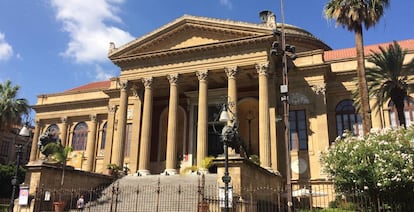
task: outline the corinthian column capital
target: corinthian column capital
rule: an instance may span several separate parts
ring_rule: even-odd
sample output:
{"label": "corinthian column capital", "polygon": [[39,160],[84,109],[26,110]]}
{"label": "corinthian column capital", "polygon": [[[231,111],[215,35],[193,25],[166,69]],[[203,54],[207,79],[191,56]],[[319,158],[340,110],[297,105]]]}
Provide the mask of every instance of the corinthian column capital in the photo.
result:
{"label": "corinthian column capital", "polygon": [[121,80],[119,81],[119,85],[121,89],[122,90],[123,90],[127,89],[128,85],[128,80]]}
{"label": "corinthian column capital", "polygon": [[240,69],[236,66],[234,67],[225,67],[224,69],[226,74],[229,79],[232,78],[234,79],[236,76],[239,70]]}
{"label": "corinthian column capital", "polygon": [[167,79],[168,79],[171,85],[176,85],[179,79],[179,74],[175,73],[176,74],[171,74],[167,75]]}
{"label": "corinthian column capital", "polygon": [[257,63],[255,66],[256,70],[259,75],[268,75],[270,71],[268,68],[269,64],[268,62],[264,63]]}
{"label": "corinthian column capital", "polygon": [[148,78],[143,78],[142,81],[144,85],[145,88],[151,88],[152,86],[153,81],[153,77],[146,77]]}
{"label": "corinthian column capital", "polygon": [[196,72],[196,76],[197,76],[199,81],[206,81],[208,78],[208,70],[204,70],[202,71],[198,71]]}

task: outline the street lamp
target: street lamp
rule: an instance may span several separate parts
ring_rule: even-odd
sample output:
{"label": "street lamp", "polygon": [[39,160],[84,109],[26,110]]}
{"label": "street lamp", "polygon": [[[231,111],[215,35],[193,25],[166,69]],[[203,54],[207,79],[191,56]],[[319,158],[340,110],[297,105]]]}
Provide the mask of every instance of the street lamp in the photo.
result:
{"label": "street lamp", "polygon": [[[228,103],[224,103],[221,110],[219,120],[221,122],[226,123],[226,124],[223,128],[220,135],[222,142],[223,140],[224,158],[224,176],[222,177],[222,181],[224,184],[224,211],[229,211],[229,184],[231,180],[231,176],[229,175],[228,164],[228,148],[230,144],[234,139],[237,135],[237,127],[235,115],[228,107]],[[229,112],[231,113],[231,117],[230,118]]]}
{"label": "street lamp", "polygon": [[23,145],[21,144],[16,144],[16,138],[19,134],[19,136],[29,137],[30,135],[30,131],[27,126],[27,124],[26,124],[20,129],[19,133],[14,136],[14,142],[16,149],[16,162],[15,166],[14,175],[11,181],[12,187],[12,192],[10,200],[9,211],[9,212],[13,212],[14,206],[14,200],[17,182],[18,169],[20,165],[20,160],[21,154],[23,150]]}

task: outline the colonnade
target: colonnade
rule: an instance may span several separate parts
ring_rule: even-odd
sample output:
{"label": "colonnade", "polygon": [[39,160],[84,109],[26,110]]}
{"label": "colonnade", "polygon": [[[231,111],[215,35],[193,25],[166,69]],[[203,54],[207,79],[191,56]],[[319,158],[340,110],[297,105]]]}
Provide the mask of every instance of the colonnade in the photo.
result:
{"label": "colonnade", "polygon": [[[104,158],[104,163],[114,163],[122,167],[124,161],[124,154],[128,106],[128,94],[129,82],[125,80],[119,81],[120,91],[119,106],[108,106],[108,125],[116,126],[115,136],[112,130],[108,129],[106,144],[110,146],[105,149]],[[131,165],[140,175],[146,175],[150,174],[150,157],[153,108],[153,77],[142,78],[144,93],[141,107],[142,105],[140,137],[138,142],[139,146],[133,146],[140,151],[130,155],[137,158],[138,160],[131,159]],[[258,75],[259,91],[259,150],[261,165],[265,168],[271,169],[271,148],[269,112],[269,80],[268,78],[270,70],[267,63],[256,64],[256,70]],[[166,158],[165,173],[170,174],[177,174],[177,153],[177,116],[179,104],[179,94],[180,74],[169,74],[167,77],[170,89],[168,117]],[[198,102],[197,139],[197,151],[196,156],[197,166],[201,167],[202,160],[207,156],[208,150],[208,82],[209,70],[202,70],[194,73],[198,79]],[[229,108],[234,114],[233,118],[237,119],[237,75],[239,72],[239,67],[226,67],[224,70],[228,80],[228,104]],[[95,160],[96,129],[97,127],[96,116],[91,114],[86,152],[86,170],[92,172]],[[40,132],[40,128],[37,123],[35,131],[31,152],[30,161],[36,160],[37,150],[37,141]],[[62,120],[62,140],[66,141],[67,130],[66,117]]]}

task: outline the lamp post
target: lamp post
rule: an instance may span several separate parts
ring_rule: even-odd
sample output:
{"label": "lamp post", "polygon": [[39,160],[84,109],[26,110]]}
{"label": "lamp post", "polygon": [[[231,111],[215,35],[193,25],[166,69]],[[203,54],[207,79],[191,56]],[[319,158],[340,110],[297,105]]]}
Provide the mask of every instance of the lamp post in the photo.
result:
{"label": "lamp post", "polygon": [[288,77],[288,70],[287,59],[288,53],[291,60],[295,60],[296,58],[295,51],[295,47],[290,45],[286,45],[286,38],[284,20],[284,1],[280,0],[281,17],[282,21],[281,28],[281,43],[283,55],[282,56],[282,66],[283,64],[282,73],[282,84],[280,90],[281,90],[283,106],[285,131],[284,136],[285,140],[286,162],[286,182],[287,202],[288,212],[292,211],[293,204],[292,197],[291,172],[291,165],[290,142],[290,134],[289,111],[289,105],[288,86],[289,82]]}
{"label": "lamp post", "polygon": [[[292,199],[291,171],[290,166],[291,161],[290,150],[290,139],[289,106],[288,83],[289,85],[288,76],[288,55],[290,60],[295,60],[297,57],[295,53],[295,47],[291,45],[286,44],[286,40],[284,20],[284,5],[283,0],[280,0],[281,14],[281,31],[278,31],[276,26],[275,17],[273,20],[275,23],[270,23],[270,26],[273,26],[273,36],[279,36],[281,41],[280,46],[278,41],[273,41],[269,54],[277,56],[281,56],[282,62],[282,83],[280,87],[281,100],[283,104],[284,124],[285,129],[284,134],[285,154],[286,168],[286,181],[287,203],[287,211],[291,212],[293,204]],[[269,21],[269,15],[274,15],[269,11],[263,11],[260,13],[261,19]]]}
{"label": "lamp post", "polygon": [[16,146],[16,162],[15,166],[14,175],[11,181],[12,187],[12,192],[10,200],[9,208],[9,212],[12,212],[14,208],[14,199],[16,188],[17,183],[18,185],[17,179],[18,171],[20,164],[21,152],[22,154],[23,149],[23,145],[21,144],[16,144],[16,138],[19,134],[19,136],[29,137],[30,135],[30,131],[27,127],[27,125],[25,125],[20,129],[19,133],[14,136],[14,143]]}
{"label": "lamp post", "polygon": [[224,154],[225,159],[224,168],[224,174],[222,178],[222,180],[224,184],[224,211],[227,212],[229,211],[229,184],[231,180],[231,176],[229,175],[228,166],[228,147],[230,143],[231,142],[232,142],[237,132],[237,127],[234,115],[234,113],[231,119],[229,115],[227,108],[228,110],[227,104],[222,105],[222,112],[221,110],[219,121],[227,123],[223,128],[221,134],[221,138],[223,142]]}

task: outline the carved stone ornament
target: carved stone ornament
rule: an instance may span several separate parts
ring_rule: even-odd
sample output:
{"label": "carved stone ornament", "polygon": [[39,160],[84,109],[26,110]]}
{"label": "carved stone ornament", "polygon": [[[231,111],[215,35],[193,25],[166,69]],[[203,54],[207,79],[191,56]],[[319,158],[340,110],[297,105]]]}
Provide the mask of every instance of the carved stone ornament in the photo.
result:
{"label": "carved stone ornament", "polygon": [[68,120],[66,116],[65,117],[61,117],[61,123],[62,123],[66,124]]}
{"label": "carved stone ornament", "polygon": [[115,105],[109,105],[108,108],[109,113],[114,114],[116,112],[117,108],[117,106]]}
{"label": "carved stone ornament", "polygon": [[310,102],[308,98],[303,94],[299,93],[291,93],[289,96],[289,104],[294,105],[301,105],[310,104]]}
{"label": "carved stone ornament", "polygon": [[311,87],[314,92],[319,95],[320,94],[325,94],[326,90],[326,83],[320,83],[322,84],[312,85]]}
{"label": "carved stone ornament", "polygon": [[120,88],[123,90],[127,89],[128,85],[128,80],[120,80],[119,83]]}
{"label": "carved stone ornament", "polygon": [[167,79],[168,79],[170,84],[172,85],[176,85],[179,79],[179,75],[177,74],[169,74],[168,76],[167,74]]}
{"label": "carved stone ornament", "polygon": [[266,63],[260,63],[260,64],[258,63],[255,65],[257,72],[259,75],[268,75],[269,71],[268,67],[269,63],[268,62]]}
{"label": "carved stone ornament", "polygon": [[95,114],[91,114],[90,117],[90,119],[92,122],[96,122],[97,120],[97,115]]}
{"label": "carved stone ornament", "polygon": [[153,79],[152,77],[147,77],[149,78],[143,78],[142,81],[144,85],[145,88],[148,89],[146,88],[150,88],[152,87]]}
{"label": "carved stone ornament", "polygon": [[197,76],[199,81],[206,81],[208,78],[208,71],[206,70],[202,71],[198,71],[196,72],[196,76]]}
{"label": "carved stone ornament", "polygon": [[131,87],[131,90],[134,97],[141,98],[142,94],[142,90],[139,85],[138,86],[135,82]]}
{"label": "carved stone ornament", "polygon": [[235,67],[225,67],[224,69],[226,74],[229,79],[235,79],[236,76],[239,70],[237,66]]}

